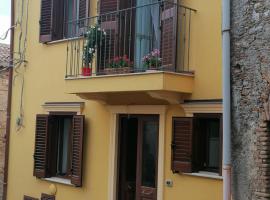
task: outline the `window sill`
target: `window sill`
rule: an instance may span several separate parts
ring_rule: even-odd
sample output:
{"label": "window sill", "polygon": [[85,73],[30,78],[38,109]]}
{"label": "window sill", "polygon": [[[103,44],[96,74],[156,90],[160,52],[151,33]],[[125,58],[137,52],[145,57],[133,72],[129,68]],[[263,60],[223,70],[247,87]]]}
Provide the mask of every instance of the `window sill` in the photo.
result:
{"label": "window sill", "polygon": [[214,179],[223,180],[223,177],[218,174],[219,173],[214,173],[210,172],[200,171],[201,172],[193,173],[182,173],[185,175],[198,177],[207,178]]}
{"label": "window sill", "polygon": [[79,36],[79,37],[68,38],[52,41],[51,41],[43,44],[49,45],[58,44],[59,43],[63,43],[76,40],[79,40],[83,38],[83,36]]}
{"label": "window sill", "polygon": [[57,177],[52,177],[50,178],[44,178],[43,180],[49,181],[52,182],[66,185],[73,186],[73,184],[71,184],[71,180],[70,179],[66,179]]}

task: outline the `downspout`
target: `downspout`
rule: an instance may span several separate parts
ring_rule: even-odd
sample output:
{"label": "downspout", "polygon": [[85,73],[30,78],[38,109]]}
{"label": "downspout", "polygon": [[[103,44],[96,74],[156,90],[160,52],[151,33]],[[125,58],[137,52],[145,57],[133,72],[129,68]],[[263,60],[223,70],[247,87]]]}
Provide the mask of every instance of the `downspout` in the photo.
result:
{"label": "downspout", "polygon": [[230,0],[222,0],[222,51],[223,79],[223,200],[231,200],[231,93],[230,62]]}
{"label": "downspout", "polygon": [[[8,71],[8,90],[7,109],[7,116],[6,125],[5,144],[5,152],[4,169],[4,173],[3,192],[3,200],[7,200],[7,196],[8,178],[8,171],[9,151],[9,146],[10,134],[11,114],[11,108],[12,90],[13,70],[13,60],[14,40],[14,28],[11,28],[10,45],[10,59]],[[11,27],[15,26],[14,25],[14,0],[11,0]]]}

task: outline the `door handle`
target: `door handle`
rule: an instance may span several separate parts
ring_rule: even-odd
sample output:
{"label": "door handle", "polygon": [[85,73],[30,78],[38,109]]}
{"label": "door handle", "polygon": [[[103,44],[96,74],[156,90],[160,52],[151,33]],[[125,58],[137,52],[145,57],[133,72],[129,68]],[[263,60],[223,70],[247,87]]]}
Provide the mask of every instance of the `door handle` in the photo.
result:
{"label": "door handle", "polygon": [[152,193],[152,191],[146,192],[148,191],[142,191],[142,194],[147,195],[151,195]]}

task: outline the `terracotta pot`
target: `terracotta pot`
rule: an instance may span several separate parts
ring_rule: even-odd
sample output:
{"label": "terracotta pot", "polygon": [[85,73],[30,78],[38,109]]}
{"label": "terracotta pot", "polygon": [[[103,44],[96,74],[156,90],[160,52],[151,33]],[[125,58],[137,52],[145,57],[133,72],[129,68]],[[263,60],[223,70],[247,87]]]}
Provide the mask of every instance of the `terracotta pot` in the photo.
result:
{"label": "terracotta pot", "polygon": [[82,75],[85,76],[91,76],[92,74],[92,68],[88,67],[83,67],[82,70]]}

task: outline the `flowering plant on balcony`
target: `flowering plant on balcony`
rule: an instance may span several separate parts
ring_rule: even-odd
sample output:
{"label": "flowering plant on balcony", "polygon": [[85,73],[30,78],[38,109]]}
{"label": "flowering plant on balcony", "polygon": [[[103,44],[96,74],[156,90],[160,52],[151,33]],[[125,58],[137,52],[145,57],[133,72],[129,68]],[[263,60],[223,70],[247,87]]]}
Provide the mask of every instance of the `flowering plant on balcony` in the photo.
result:
{"label": "flowering plant on balcony", "polygon": [[118,68],[131,67],[133,66],[133,62],[131,62],[127,55],[122,56],[113,58],[113,60],[109,63],[108,68]]}
{"label": "flowering plant on balcony", "polygon": [[96,52],[103,44],[106,36],[106,32],[105,31],[101,29],[99,24],[97,24],[93,26],[90,26],[88,30],[84,35],[84,36],[86,40],[84,45],[83,54],[83,58],[84,68],[89,68],[91,67],[93,62],[94,56]]}
{"label": "flowering plant on balcony", "polygon": [[142,62],[143,60],[143,65],[148,69],[161,67],[162,63],[162,58],[160,56],[160,50],[158,49],[154,49],[154,50],[145,56],[143,57]]}

